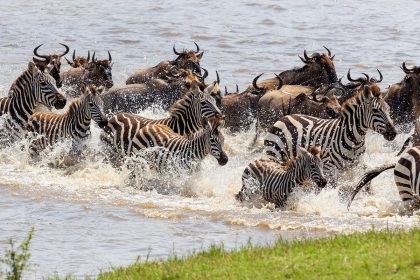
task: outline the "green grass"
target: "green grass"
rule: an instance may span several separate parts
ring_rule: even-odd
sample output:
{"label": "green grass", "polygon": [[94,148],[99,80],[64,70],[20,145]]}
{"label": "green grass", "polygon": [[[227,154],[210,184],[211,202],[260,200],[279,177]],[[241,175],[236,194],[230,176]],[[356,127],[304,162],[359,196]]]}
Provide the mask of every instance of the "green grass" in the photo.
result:
{"label": "green grass", "polygon": [[184,258],[172,257],[165,261],[157,261],[137,263],[125,268],[116,268],[111,271],[100,274],[97,278],[102,280],[111,279],[420,279],[420,228],[407,231],[391,231],[359,233],[350,235],[340,235],[329,238],[291,242],[279,241],[271,247],[254,247],[250,246],[231,252],[227,252],[220,246],[213,246],[206,251]]}

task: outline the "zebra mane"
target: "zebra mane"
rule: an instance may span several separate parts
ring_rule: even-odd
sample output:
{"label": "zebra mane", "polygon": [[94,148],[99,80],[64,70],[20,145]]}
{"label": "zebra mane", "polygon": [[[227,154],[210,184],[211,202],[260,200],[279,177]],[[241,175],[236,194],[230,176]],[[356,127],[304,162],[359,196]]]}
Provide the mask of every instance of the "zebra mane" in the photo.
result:
{"label": "zebra mane", "polygon": [[[29,85],[29,84],[26,77],[31,76],[30,70],[28,69],[27,69],[21,73],[15,80],[12,84],[9,90],[8,95],[9,98],[14,98],[18,97],[17,94],[18,94],[22,91],[18,89],[18,85],[22,85],[26,86]],[[15,90],[16,89],[18,90]]]}
{"label": "zebra mane", "polygon": [[178,100],[171,106],[169,110],[170,114],[171,115],[175,114],[178,110],[182,109],[190,104],[192,99],[196,97],[194,96],[196,93],[189,91],[191,92],[186,93],[182,98]]}
{"label": "zebra mane", "polygon": [[79,98],[71,100],[67,111],[64,114],[70,115],[76,112],[77,111],[79,106],[88,98],[91,93],[87,93],[89,94],[82,94]]}

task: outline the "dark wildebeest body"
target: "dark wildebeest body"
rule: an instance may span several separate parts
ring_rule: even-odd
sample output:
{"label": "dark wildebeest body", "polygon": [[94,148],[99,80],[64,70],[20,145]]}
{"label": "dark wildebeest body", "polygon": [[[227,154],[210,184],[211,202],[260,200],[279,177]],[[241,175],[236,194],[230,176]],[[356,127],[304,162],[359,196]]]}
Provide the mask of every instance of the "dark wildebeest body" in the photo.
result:
{"label": "dark wildebeest body", "polygon": [[420,67],[414,67],[410,69],[406,67],[404,62],[401,67],[406,75],[401,82],[390,86],[385,94],[385,100],[390,106],[390,114],[396,125],[408,125],[406,129],[410,129],[420,113]]}
{"label": "dark wildebeest body", "polygon": [[[278,75],[282,80],[284,85],[298,85],[316,87],[322,84],[331,84],[337,82],[337,77],[334,64],[333,62],[334,56],[331,56],[330,50],[326,48],[329,54],[323,54],[315,53],[310,56],[307,55],[306,50],[304,52],[304,58],[299,57],[305,65],[302,67],[284,71]],[[278,81],[277,77],[273,77],[273,78],[261,81],[258,85],[261,86],[266,86],[270,85],[274,87],[278,85]]]}
{"label": "dark wildebeest body", "polygon": [[80,87],[81,83],[89,84],[90,85],[94,85],[98,87],[103,86],[108,89],[113,86],[112,73],[112,58],[110,53],[108,50],[108,60],[97,60],[94,53],[92,57],[92,60],[88,63],[86,68],[84,67],[71,68],[63,72],[61,75],[63,83],[67,88],[66,93],[73,97],[78,97],[80,93]]}
{"label": "dark wildebeest body", "polygon": [[123,112],[132,113],[137,113],[148,108],[153,107],[165,109],[169,108],[175,101],[179,99],[190,89],[195,86],[202,89],[204,86],[202,77],[201,79],[195,75],[190,71],[186,71],[186,75],[181,79],[176,79],[173,81],[167,81],[160,79],[156,79],[140,84],[132,84],[114,87],[101,96],[104,102],[103,108],[105,113],[111,114],[115,114]]}
{"label": "dark wildebeest body", "polygon": [[156,66],[138,70],[127,79],[126,84],[137,84],[146,82],[154,79],[158,79],[167,80],[168,76],[170,78],[177,75],[180,71],[187,70],[191,70],[195,74],[201,76],[200,60],[203,56],[203,52],[200,53],[200,49],[196,43],[197,51],[186,51],[180,52],[176,51],[175,46],[173,48],[174,53],[179,56],[175,60],[171,61],[162,61]]}

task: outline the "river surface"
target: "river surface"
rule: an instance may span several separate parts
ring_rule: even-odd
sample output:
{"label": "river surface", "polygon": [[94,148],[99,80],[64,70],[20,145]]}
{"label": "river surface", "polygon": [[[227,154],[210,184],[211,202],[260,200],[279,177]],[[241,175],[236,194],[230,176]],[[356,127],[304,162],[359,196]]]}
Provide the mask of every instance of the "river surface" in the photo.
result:
{"label": "river surface", "polygon": [[[397,214],[401,207],[392,172],[386,172],[372,182],[372,195],[361,192],[348,212],[345,202],[340,200],[337,190],[325,189],[317,196],[310,193],[295,193],[285,211],[241,207],[232,197],[240,188],[242,171],[251,160],[258,158],[260,154],[249,149],[254,134],[253,130],[234,135],[226,134],[226,144],[230,159],[226,166],[220,168],[212,156],[205,160],[200,171],[193,175],[174,176],[175,180],[151,180],[154,191],[142,191],[140,183],[130,182],[127,169],[115,170],[96,153],[100,151],[98,127],[93,127],[90,145],[92,152],[82,163],[68,169],[52,168],[48,164],[60,161],[60,155],[70,147],[65,143],[53,150],[37,165],[29,165],[25,141],[0,151],[0,253],[5,249],[7,237],[15,237],[20,241],[33,225],[36,229],[31,251],[33,265],[26,277],[32,279],[55,274],[94,275],[113,266],[126,265],[137,260],[164,258],[174,254],[181,255],[223,242],[226,248],[236,248],[248,243],[267,244],[279,238],[289,239],[385,228],[406,228],[419,225],[419,215],[401,216]],[[95,50],[98,58],[106,57],[109,49],[114,59],[113,77],[116,84],[122,84],[135,69],[155,65],[161,60],[173,58],[172,45],[176,43],[177,49],[192,48],[195,40],[205,52],[201,65],[210,71],[210,79],[215,78],[215,70],[219,71],[224,86],[233,91],[236,83],[242,91],[256,74],[265,72],[268,79],[272,73],[302,65],[297,56],[306,49],[310,52],[323,50],[322,45],[328,46],[336,56],[335,63],[338,77],[344,76],[350,67],[356,77],[363,71],[375,76],[377,67],[384,73],[383,88],[402,79],[401,63],[406,60],[409,66],[420,63],[419,36],[420,1],[222,1],[133,1],[100,1],[96,0],[52,1],[0,0],[0,89],[3,96],[12,82],[25,69],[36,44],[45,43],[40,52],[61,50],[58,42],[66,43],[80,55]],[[379,135],[368,133],[367,151],[362,160],[368,168],[396,161],[395,153],[408,135],[400,135],[390,144]],[[366,168],[359,166],[344,176],[342,186],[352,187]],[[155,117],[164,116],[164,111],[146,111],[139,114]]]}

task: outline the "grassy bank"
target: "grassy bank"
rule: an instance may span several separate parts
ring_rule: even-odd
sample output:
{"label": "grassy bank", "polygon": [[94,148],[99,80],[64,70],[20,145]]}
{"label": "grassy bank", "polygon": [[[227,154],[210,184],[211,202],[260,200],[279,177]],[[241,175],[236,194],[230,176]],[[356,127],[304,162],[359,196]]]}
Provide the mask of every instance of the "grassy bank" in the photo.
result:
{"label": "grassy bank", "polygon": [[391,231],[360,233],[347,236],[340,235],[335,237],[317,240],[307,240],[288,243],[280,241],[271,247],[248,247],[232,252],[227,252],[221,247],[214,246],[205,252],[195,254],[186,258],[179,258],[173,257],[165,261],[156,261],[144,263],[137,263],[125,268],[117,268],[112,271],[99,275],[99,279],[284,279],[288,278],[295,279],[420,279],[420,228],[404,232],[389,232]]}

